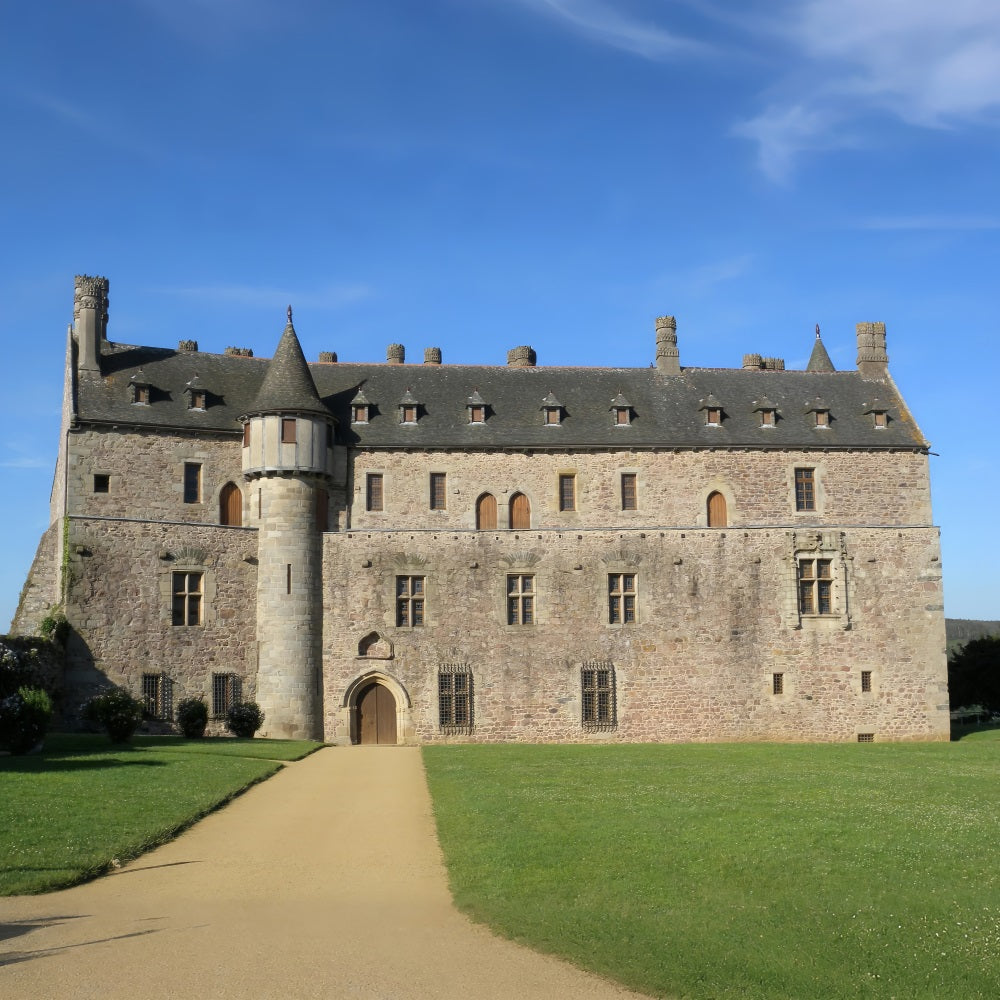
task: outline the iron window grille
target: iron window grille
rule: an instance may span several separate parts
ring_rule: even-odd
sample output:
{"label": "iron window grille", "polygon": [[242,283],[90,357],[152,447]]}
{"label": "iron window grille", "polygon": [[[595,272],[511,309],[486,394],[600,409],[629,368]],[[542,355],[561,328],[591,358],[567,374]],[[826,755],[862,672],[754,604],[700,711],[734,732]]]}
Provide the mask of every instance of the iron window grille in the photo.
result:
{"label": "iron window grille", "polygon": [[171,680],[165,673],[142,674],[142,698],[145,714],[149,717],[155,719],[170,720],[173,716],[173,685]]}
{"label": "iron window grille", "polygon": [[613,664],[604,662],[595,662],[583,666],[581,670],[581,721],[584,729],[591,731],[602,731],[611,730],[617,727],[616,707],[615,670]]}
{"label": "iron window grille", "polygon": [[212,673],[212,718],[224,718],[231,708],[242,700],[242,686],[240,677],[232,673]]}
{"label": "iron window grille", "polygon": [[473,726],[473,675],[467,664],[443,664],[439,667],[438,680],[438,692],[439,726],[442,732],[450,734],[471,734]]}

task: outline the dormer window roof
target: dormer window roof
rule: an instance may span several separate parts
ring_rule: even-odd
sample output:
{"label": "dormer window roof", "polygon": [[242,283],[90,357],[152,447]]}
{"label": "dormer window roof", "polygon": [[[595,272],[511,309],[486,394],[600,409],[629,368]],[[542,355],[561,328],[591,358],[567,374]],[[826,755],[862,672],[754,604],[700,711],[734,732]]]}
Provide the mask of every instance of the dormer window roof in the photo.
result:
{"label": "dormer window roof", "polygon": [[130,378],[128,388],[130,403],[137,405],[150,405],[152,392],[152,385],[145,379],[142,369],[139,369],[137,373]]}
{"label": "dormer window roof", "polygon": [[615,426],[630,426],[633,415],[633,408],[631,404],[623,394],[619,392],[612,400],[610,407],[613,417]]}
{"label": "dormer window roof", "polygon": [[207,408],[207,392],[200,384],[197,374],[185,385],[184,392],[188,409],[203,411]]}
{"label": "dormer window roof", "polygon": [[760,427],[775,427],[779,412],[777,407],[766,395],[760,399],[754,401],[752,412],[760,413]]}
{"label": "dormer window roof", "polygon": [[543,412],[543,421],[545,426],[560,426],[564,415],[564,408],[554,394],[550,391],[542,401],[541,408]]}
{"label": "dormer window roof", "polygon": [[873,419],[873,426],[877,429],[882,429],[886,427],[890,417],[888,405],[878,397],[876,395],[870,402],[866,403],[862,411],[863,415],[871,415]]}
{"label": "dormer window roof", "polygon": [[485,400],[476,388],[468,399],[466,405],[470,424],[480,424],[485,423],[487,405]]}
{"label": "dormer window roof", "polygon": [[420,403],[408,388],[399,402],[399,415],[401,424],[417,424]]}
{"label": "dormer window roof", "polygon": [[815,426],[818,428],[829,428],[831,416],[829,406],[821,397],[817,396],[812,402],[807,404],[804,411],[806,415],[814,414]]}
{"label": "dormer window roof", "polygon": [[711,426],[721,426],[724,415],[722,403],[711,393],[707,396],[699,401],[699,411],[704,411],[705,415],[706,425]]}
{"label": "dormer window roof", "polygon": [[371,410],[371,404],[360,387],[351,401],[351,422],[355,424],[363,424],[369,422]]}

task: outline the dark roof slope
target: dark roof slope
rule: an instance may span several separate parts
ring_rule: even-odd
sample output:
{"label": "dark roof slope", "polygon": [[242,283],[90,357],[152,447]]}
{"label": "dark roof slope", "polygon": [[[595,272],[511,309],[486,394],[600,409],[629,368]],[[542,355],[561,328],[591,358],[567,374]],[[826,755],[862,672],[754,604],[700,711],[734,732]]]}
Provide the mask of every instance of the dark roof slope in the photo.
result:
{"label": "dark roof slope", "polygon": [[[831,372],[687,368],[679,375],[668,375],[654,369],[323,363],[306,366],[293,330],[281,364],[283,338],[274,362],[252,358],[107,344],[100,376],[79,375],[79,420],[237,432],[241,415],[267,409],[332,413],[339,421],[338,438],[343,443],[372,448],[622,448],[675,447],[886,448],[925,449],[927,445],[891,381],[872,383],[853,371]],[[150,405],[132,404],[126,387],[139,368],[152,388]],[[184,389],[195,374],[207,394],[205,411],[188,409]],[[416,424],[400,424],[399,402],[408,391],[421,404]],[[476,390],[490,404],[484,423],[469,423],[468,399]],[[351,424],[351,404],[360,390],[370,404],[368,424]],[[542,405],[551,393],[564,409],[562,423],[545,425]],[[610,407],[621,394],[633,409],[631,423],[617,425]],[[829,408],[829,427],[820,429],[807,408],[819,396]],[[701,401],[714,396],[722,410],[722,424],[709,427]],[[869,407],[876,394],[888,410],[887,426],[877,429]],[[758,401],[765,398],[778,410],[774,427],[762,427]]]}

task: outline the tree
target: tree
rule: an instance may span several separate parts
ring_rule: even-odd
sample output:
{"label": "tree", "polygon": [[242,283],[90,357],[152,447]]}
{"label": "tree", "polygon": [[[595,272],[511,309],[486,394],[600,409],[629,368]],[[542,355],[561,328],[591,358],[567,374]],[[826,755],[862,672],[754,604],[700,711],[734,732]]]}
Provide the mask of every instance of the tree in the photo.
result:
{"label": "tree", "polygon": [[961,647],[949,657],[948,670],[950,701],[952,709],[975,704],[980,704],[994,712],[1000,711],[1000,636],[988,636],[972,640]]}

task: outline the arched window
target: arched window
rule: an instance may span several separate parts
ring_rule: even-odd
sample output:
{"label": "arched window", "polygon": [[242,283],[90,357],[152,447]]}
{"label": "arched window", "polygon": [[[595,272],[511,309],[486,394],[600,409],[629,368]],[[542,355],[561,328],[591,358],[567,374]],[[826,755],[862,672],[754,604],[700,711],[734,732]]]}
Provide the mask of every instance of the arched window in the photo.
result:
{"label": "arched window", "polygon": [[516,493],[511,496],[509,508],[509,525],[512,530],[525,530],[530,528],[530,504],[528,499],[523,493]]}
{"label": "arched window", "polygon": [[708,496],[707,503],[708,527],[727,527],[727,507],[725,498],[719,491],[714,491]]}
{"label": "arched window", "polygon": [[243,500],[241,491],[235,483],[229,482],[222,489],[219,500],[220,514],[220,524],[225,525],[242,526],[242,512]]}
{"label": "arched window", "polygon": [[486,493],[479,497],[476,506],[476,526],[477,530],[495,530],[497,527],[497,504],[496,499],[492,494]]}

